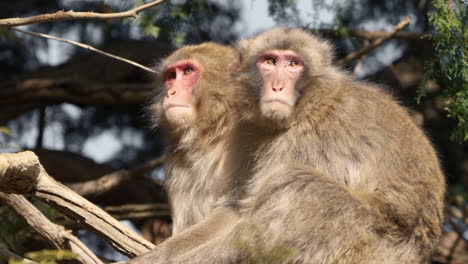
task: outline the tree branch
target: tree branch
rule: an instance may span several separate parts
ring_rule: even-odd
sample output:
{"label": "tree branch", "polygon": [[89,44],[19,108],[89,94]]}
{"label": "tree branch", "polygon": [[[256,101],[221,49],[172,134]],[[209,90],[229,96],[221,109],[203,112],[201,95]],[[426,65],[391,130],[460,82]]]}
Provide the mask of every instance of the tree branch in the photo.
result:
{"label": "tree branch", "polygon": [[25,258],[23,258],[9,251],[1,246],[0,247],[0,259],[4,259],[8,264],[10,259],[13,259],[22,263],[27,264],[39,264],[35,262]]}
{"label": "tree branch", "polygon": [[27,222],[29,226],[33,229],[46,241],[56,249],[69,249],[78,256],[78,260],[80,263],[91,264],[102,264],[99,258],[77,238],[71,234],[71,232],[67,231],[61,226],[55,224],[50,221],[34,206],[25,198],[21,195],[11,194],[0,192],[0,199],[4,201],[7,206],[14,211]]}
{"label": "tree branch", "polygon": [[170,216],[169,208],[169,204],[125,204],[127,205],[115,206],[108,206],[103,208],[104,210],[118,219],[135,219],[148,218],[158,216]]}
{"label": "tree branch", "polygon": [[[375,40],[387,36],[389,32],[382,30],[372,31],[368,31],[360,29],[348,30],[344,31],[329,29],[319,29],[314,31],[326,37],[333,38],[338,38],[349,37],[351,36],[369,40]],[[393,38],[404,40],[413,41],[417,41],[432,42],[432,35],[430,34],[410,32],[403,32],[399,31],[401,32],[396,32]]]}
{"label": "tree branch", "polygon": [[51,39],[67,43],[78,46],[82,48],[88,49],[90,50],[109,57],[122,61],[140,68],[152,73],[156,72],[154,70],[138,63],[109,53],[103,51],[93,47],[89,45],[83,44],[75,41],[67,40],[49,35],[41,33],[32,32],[27,30],[17,29],[19,28],[13,28],[12,30],[35,36]]}
{"label": "tree branch", "polygon": [[57,182],[47,174],[34,153],[30,151],[26,151],[16,154],[0,154],[0,191],[9,193],[24,194],[29,194],[33,195],[42,201],[59,210],[67,216],[80,223],[106,240],[119,251],[126,255],[131,257],[145,253],[154,247],[154,245],[142,238],[113,218],[101,209],[75,193],[63,185]]}
{"label": "tree branch", "polygon": [[59,11],[55,13],[48,14],[44,14],[35,16],[23,18],[12,18],[0,19],[0,26],[10,27],[48,22],[63,20],[79,20],[83,19],[96,20],[105,20],[119,18],[124,18],[131,17],[135,18],[138,17],[138,13],[144,10],[165,2],[167,0],[158,0],[140,6],[124,12],[112,13],[105,13],[83,12],[75,12],[71,10],[66,12],[64,11]]}
{"label": "tree branch", "polygon": [[97,179],[87,181],[78,183],[74,183],[66,184],[69,188],[78,193],[82,196],[86,196],[93,195],[97,196],[110,190],[128,180],[135,177],[139,177],[164,163],[165,157],[163,156],[151,160],[145,163],[130,171],[126,170],[121,170],[110,173],[103,176]]}
{"label": "tree branch", "polygon": [[343,58],[336,61],[335,64],[339,66],[343,66],[351,64],[354,60],[361,58],[364,55],[381,45],[386,41],[394,37],[397,32],[402,29],[406,26],[411,23],[412,20],[408,17],[406,19],[402,21],[394,27],[392,31],[387,33],[386,35],[376,40],[372,43],[360,49],[349,54]]}

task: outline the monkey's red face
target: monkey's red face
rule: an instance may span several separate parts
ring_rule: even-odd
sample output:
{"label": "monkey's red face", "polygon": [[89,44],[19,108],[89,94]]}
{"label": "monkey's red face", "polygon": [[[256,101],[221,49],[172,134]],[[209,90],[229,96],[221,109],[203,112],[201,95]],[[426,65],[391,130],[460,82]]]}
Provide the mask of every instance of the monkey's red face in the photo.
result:
{"label": "monkey's red face", "polygon": [[258,58],[256,64],[263,80],[263,87],[261,87],[260,96],[261,96],[260,101],[262,114],[267,117],[277,119],[283,119],[290,116],[297,100],[296,83],[300,76],[304,68],[304,63],[295,52],[287,50],[269,50]]}
{"label": "monkey's red face", "polygon": [[166,93],[163,104],[166,117],[169,121],[178,124],[185,123],[188,121],[192,121],[194,117],[194,101],[193,90],[201,73],[201,67],[197,62],[190,60],[181,60],[169,66],[164,73],[164,78]]}

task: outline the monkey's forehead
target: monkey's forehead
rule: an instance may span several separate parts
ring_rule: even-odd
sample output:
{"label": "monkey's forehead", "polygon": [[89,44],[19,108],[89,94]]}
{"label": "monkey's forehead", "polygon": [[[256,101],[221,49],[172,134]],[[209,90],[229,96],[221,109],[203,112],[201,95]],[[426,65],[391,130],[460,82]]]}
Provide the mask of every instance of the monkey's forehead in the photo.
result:
{"label": "monkey's forehead", "polygon": [[256,57],[261,55],[268,50],[289,50],[293,51],[303,58],[307,63],[315,65],[319,67],[323,64],[324,67],[332,59],[332,48],[327,42],[305,31],[299,29],[283,28],[275,28],[261,33],[249,40],[239,41],[239,49],[244,62],[249,63],[251,57]]}
{"label": "monkey's forehead", "polygon": [[235,59],[234,52],[234,48],[210,42],[209,42],[198,45],[189,45],[182,48],[176,51],[163,61],[159,68],[162,70],[167,69],[170,65],[175,63],[181,60],[195,60],[204,66],[218,65],[222,66],[233,62],[231,61]]}

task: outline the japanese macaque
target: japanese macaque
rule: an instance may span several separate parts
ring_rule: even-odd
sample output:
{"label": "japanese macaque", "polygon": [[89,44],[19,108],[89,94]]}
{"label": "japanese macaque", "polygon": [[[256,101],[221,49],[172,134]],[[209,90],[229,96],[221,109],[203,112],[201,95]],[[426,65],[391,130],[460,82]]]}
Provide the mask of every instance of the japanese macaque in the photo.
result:
{"label": "japanese macaque", "polygon": [[239,42],[240,68],[237,81],[242,89],[236,101],[249,101],[253,108],[244,110],[243,122],[237,124],[249,137],[235,139],[237,148],[229,151],[244,151],[243,155],[237,154],[239,167],[249,163],[253,168],[244,196],[226,200],[226,206],[234,204],[241,217],[226,223],[228,227],[205,240],[196,241],[197,246],[190,250],[181,250],[163,263],[377,263],[424,263],[438,242],[443,217],[444,179],[436,153],[425,135],[411,120],[406,110],[389,95],[373,85],[357,81],[332,65],[331,45],[301,30],[279,28],[262,33],[251,39]]}
{"label": "japanese macaque", "polygon": [[234,91],[232,77],[229,70],[237,60],[233,48],[212,43],[207,43],[202,45],[188,46],[178,50],[162,62],[158,68],[159,78],[161,82],[159,92],[150,108],[156,119],[155,123],[163,128],[169,140],[166,164],[166,172],[167,178],[166,185],[170,202],[173,221],[173,235],[202,220],[210,213],[217,198],[224,193],[221,189],[224,176],[221,172],[225,162],[226,151],[226,141],[232,128],[235,112],[229,101],[233,96],[230,94]]}
{"label": "japanese macaque", "polygon": [[[251,39],[241,41],[238,45],[240,59],[236,82],[239,91],[228,96],[235,96],[231,102],[244,103],[241,119],[237,121],[229,144],[226,149],[237,165],[228,168],[249,181],[224,181],[234,192],[229,192],[217,203],[218,217],[210,217],[188,229],[196,232],[183,232],[158,246],[155,251],[137,258],[132,263],[340,263],[424,263],[438,242],[443,217],[444,179],[436,153],[424,134],[413,122],[406,111],[389,95],[373,85],[357,81],[332,64],[331,45],[301,30],[279,28],[262,33]],[[171,241],[180,241],[180,247],[160,247]]]}

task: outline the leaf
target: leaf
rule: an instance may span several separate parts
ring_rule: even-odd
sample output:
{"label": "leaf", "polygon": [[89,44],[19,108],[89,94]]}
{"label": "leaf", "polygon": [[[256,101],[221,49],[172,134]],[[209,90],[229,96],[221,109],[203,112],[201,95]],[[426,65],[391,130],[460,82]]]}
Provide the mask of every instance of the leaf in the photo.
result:
{"label": "leaf", "polygon": [[9,134],[7,135],[11,134],[11,132],[8,127],[2,126],[0,126],[0,132],[5,134]]}

